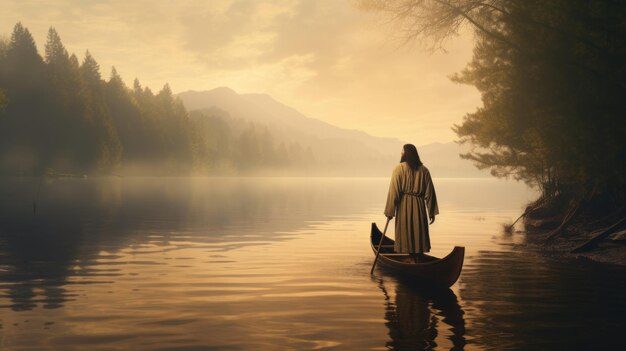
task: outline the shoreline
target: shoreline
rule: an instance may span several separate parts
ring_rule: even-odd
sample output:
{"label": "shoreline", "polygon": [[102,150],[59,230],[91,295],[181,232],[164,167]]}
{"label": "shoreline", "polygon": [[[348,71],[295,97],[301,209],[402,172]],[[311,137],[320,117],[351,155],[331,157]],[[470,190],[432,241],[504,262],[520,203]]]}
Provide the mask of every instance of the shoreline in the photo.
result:
{"label": "shoreline", "polygon": [[626,229],[618,230],[611,234],[605,239],[599,242],[594,248],[584,252],[573,252],[573,250],[586,242],[598,233],[595,231],[590,231],[576,226],[572,226],[559,237],[552,241],[548,240],[551,230],[545,228],[541,229],[535,227],[524,221],[525,231],[525,241],[524,245],[541,254],[560,257],[570,259],[584,259],[603,264],[626,266]]}

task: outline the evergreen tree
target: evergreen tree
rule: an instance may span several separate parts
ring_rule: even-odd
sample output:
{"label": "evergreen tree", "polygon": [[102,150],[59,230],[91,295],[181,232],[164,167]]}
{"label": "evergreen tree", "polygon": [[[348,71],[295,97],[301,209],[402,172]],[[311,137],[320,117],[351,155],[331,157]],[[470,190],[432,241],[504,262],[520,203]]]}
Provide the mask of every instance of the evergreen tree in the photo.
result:
{"label": "evergreen tree", "polygon": [[50,27],[45,47],[45,60],[39,55],[29,30],[17,23],[9,42],[0,41],[0,173],[40,173],[51,167],[61,172],[110,172],[118,167],[141,166],[142,173],[163,174],[188,174],[192,171],[211,172],[252,172],[261,168],[307,164],[311,152],[294,143],[287,147],[283,141],[277,148],[275,138],[266,126],[234,120],[225,112],[215,109],[189,114],[167,83],[156,95],[136,79],[131,90],[127,87],[116,69],[112,67],[109,81],[102,80],[99,64],[88,50],[81,64],[74,54],[68,52],[56,30]]}
{"label": "evergreen tree", "polygon": [[61,41],[61,39],[56,30],[52,27],[50,27],[48,32],[46,45],[45,46],[45,60],[48,65],[60,65],[58,66],[67,65],[69,58],[68,53]]}
{"label": "evergreen tree", "polygon": [[133,163],[146,162],[149,155],[148,149],[153,145],[146,141],[147,136],[144,124],[142,121],[140,103],[135,100],[130,94],[120,75],[118,74],[116,69],[112,66],[110,77],[108,82],[104,83],[102,88],[104,97],[104,102],[111,120],[111,124],[115,126],[116,132],[123,151],[123,160],[127,163]]}
{"label": "evergreen tree", "polygon": [[50,164],[52,168],[63,168],[67,170],[78,170],[86,167],[90,167],[94,159],[95,140],[93,138],[93,128],[90,129],[91,117],[88,113],[88,103],[85,98],[85,89],[80,74],[78,61],[75,55],[69,55],[55,29],[50,27],[45,48],[45,62],[47,82],[46,104],[48,108],[46,119],[54,121],[54,125],[47,132],[51,140],[48,148]]}
{"label": "evergreen tree", "polygon": [[106,103],[103,90],[103,83],[99,69],[99,65],[87,50],[80,71],[81,76],[85,89],[85,99],[87,100],[88,108],[85,112],[92,124],[94,131],[94,143],[95,148],[91,154],[96,155],[96,167],[101,170],[109,170],[114,168],[120,164],[122,156],[122,145],[119,139],[118,134]]}
{"label": "evergreen tree", "polygon": [[[4,89],[6,95],[5,99],[10,102],[6,107],[3,118],[0,122],[0,152],[5,155],[7,160],[13,160],[5,166],[10,169],[19,172],[39,172],[45,168],[46,150],[49,144],[47,130],[51,125],[43,118],[46,110],[44,103],[45,89],[44,74],[44,62],[37,52],[36,46],[31,34],[21,23],[17,23],[14,27],[9,43],[3,47],[4,54],[0,56],[0,88]],[[13,155],[21,155],[18,157],[10,157]],[[18,161],[23,158],[24,162]]]}

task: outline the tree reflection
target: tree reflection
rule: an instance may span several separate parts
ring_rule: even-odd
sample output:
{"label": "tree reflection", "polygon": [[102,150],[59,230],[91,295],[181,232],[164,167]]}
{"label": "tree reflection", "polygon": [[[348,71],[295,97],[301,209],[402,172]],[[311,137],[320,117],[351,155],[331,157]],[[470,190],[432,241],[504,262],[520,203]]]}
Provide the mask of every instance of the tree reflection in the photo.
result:
{"label": "tree reflection", "polygon": [[401,280],[395,280],[391,283],[395,286],[395,296],[391,297],[386,288],[386,282],[382,279],[378,279],[378,285],[384,295],[386,307],[385,318],[391,340],[386,343],[386,347],[392,350],[435,350],[438,346],[447,347],[451,350],[463,350],[466,343],[464,335],[465,329],[464,313],[458,303],[456,295],[449,289],[425,289],[412,282]]}
{"label": "tree reflection", "polygon": [[472,342],[482,345],[489,349],[510,350],[625,350],[624,327],[626,323],[626,267],[613,266],[578,260],[569,260],[527,254],[528,252],[506,252],[480,251],[464,269],[460,289],[466,309],[471,309],[471,330]]}
{"label": "tree reflection", "polygon": [[[119,266],[106,265],[102,258],[125,249],[150,246],[157,250],[175,250],[193,244],[210,244],[212,249],[225,251],[258,244],[262,241],[273,242],[292,239],[290,233],[327,217],[353,213],[356,208],[378,201],[380,194],[361,191],[366,180],[356,182],[335,180],[310,182],[305,179],[279,179],[197,178],[140,178],[48,179],[44,181],[37,202],[37,212],[33,215],[33,199],[36,195],[40,178],[6,178],[0,180],[0,307],[8,307],[16,311],[33,309],[39,305],[45,308],[58,308],[73,298],[76,290],[69,288],[67,284],[113,283],[121,273]],[[351,196],[339,196],[339,190],[346,192]]]}

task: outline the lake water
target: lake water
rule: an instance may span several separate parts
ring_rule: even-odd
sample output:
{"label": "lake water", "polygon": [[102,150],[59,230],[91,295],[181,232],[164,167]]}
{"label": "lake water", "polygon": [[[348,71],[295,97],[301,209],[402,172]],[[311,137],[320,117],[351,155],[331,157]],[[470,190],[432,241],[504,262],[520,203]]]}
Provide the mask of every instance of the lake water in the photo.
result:
{"label": "lake water", "polygon": [[626,268],[543,256],[524,247],[524,233],[503,234],[501,224],[513,221],[535,194],[521,184],[488,179],[434,179],[441,213],[431,230],[432,255],[444,256],[456,245],[466,246],[465,266],[459,280],[450,290],[436,292],[378,270],[370,277],[373,256],[369,243],[370,222],[384,226],[383,208],[389,179],[290,178],[146,178],[58,179],[43,181],[38,195],[38,179],[30,178],[0,179],[0,350],[484,350],[521,350],[624,349],[626,322]]}

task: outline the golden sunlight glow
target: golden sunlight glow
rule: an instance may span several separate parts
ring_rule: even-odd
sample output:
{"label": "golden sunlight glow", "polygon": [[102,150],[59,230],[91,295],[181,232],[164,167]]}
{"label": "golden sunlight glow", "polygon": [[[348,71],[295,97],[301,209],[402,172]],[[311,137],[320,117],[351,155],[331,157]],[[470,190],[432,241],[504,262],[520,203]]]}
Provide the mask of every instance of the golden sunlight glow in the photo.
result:
{"label": "golden sunlight glow", "polygon": [[405,45],[395,37],[393,28],[370,13],[362,11],[350,1],[294,1],[241,2],[237,1],[131,1],[84,2],[80,1],[65,1],[42,5],[36,2],[12,2],[5,5],[0,15],[0,23],[5,23],[1,33],[10,33],[13,25],[20,20],[32,31],[41,53],[49,26],[56,28],[68,50],[81,58],[88,49],[100,64],[104,79],[108,78],[110,67],[114,66],[129,86],[135,77],[144,85],[157,90],[168,81],[175,93],[190,90],[207,90],[224,85],[242,93],[265,93],[311,117],[345,128],[362,130],[374,135],[395,137],[420,145],[436,141],[445,142],[455,139],[450,126],[461,121],[464,114],[474,110],[479,103],[479,96],[473,87],[458,85],[447,78],[464,67],[471,57],[472,41],[467,33],[449,42],[443,51],[429,53],[420,45]]}

